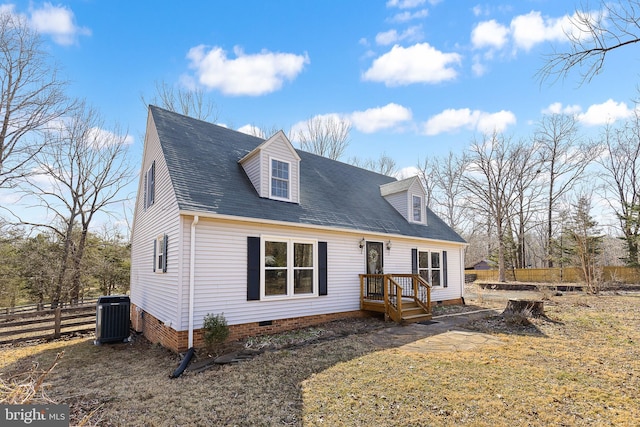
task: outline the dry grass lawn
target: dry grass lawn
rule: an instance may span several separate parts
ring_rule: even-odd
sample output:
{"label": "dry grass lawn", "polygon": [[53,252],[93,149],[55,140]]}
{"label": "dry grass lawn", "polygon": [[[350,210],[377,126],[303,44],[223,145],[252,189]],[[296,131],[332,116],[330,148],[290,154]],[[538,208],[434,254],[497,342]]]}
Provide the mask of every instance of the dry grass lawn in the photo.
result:
{"label": "dry grass lawn", "polygon": [[[179,357],[140,338],[129,344],[95,346],[89,337],[0,350],[0,378],[5,381],[19,381],[19,375],[35,365],[45,370],[61,350],[65,354],[46,380],[46,395],[52,400],[70,405],[73,422],[87,425],[166,426],[208,425],[215,426],[458,426],[634,426],[640,422],[640,294],[592,296],[578,294],[554,297],[544,303],[548,319],[534,319],[529,323],[494,316],[470,322],[467,327],[500,337],[505,345],[466,351],[419,354],[386,346],[375,332],[353,334],[267,351],[243,363],[215,367],[199,374],[188,372],[176,380],[168,377],[179,361]],[[362,322],[362,329],[381,327],[377,322]]]}

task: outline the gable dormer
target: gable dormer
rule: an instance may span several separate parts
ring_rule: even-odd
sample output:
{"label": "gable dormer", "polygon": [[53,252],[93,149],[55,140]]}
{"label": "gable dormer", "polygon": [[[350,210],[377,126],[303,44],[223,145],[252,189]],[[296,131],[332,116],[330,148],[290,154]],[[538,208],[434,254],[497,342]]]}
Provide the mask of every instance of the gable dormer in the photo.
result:
{"label": "gable dormer", "polygon": [[385,184],[380,186],[380,191],[382,196],[409,222],[427,225],[426,214],[426,192],[419,178],[415,176],[406,179]]}
{"label": "gable dormer", "polygon": [[239,161],[260,197],[295,203],[299,203],[299,182],[300,158],[291,143],[282,131],[278,132],[250,152]]}

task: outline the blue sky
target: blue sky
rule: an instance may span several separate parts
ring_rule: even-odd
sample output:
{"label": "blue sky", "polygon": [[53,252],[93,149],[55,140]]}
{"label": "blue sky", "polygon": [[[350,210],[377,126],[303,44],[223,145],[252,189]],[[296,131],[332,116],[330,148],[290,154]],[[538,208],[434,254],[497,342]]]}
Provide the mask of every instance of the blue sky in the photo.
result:
{"label": "blue sky", "polygon": [[336,114],[352,122],[351,142],[342,161],[353,157],[377,159],[383,152],[394,159],[399,168],[415,166],[421,159],[464,150],[473,138],[494,129],[516,137],[529,137],[545,111],[567,111],[577,114],[586,132],[597,132],[602,124],[630,116],[636,95],[638,60],[633,46],[609,54],[603,73],[583,85],[577,70],[562,81],[542,83],[534,77],[553,48],[568,49],[562,27],[582,2],[549,0],[487,1],[417,0],[299,0],[129,1],[76,0],[61,2],[20,1],[3,5],[24,16],[42,34],[47,47],[70,82],[69,94],[85,99],[102,113],[107,121],[130,130],[133,161],[139,163],[147,114],[139,96],[154,97],[156,82],[203,89],[218,106],[218,123],[237,129],[253,125],[265,128],[280,128],[287,132],[294,126],[314,116]]}

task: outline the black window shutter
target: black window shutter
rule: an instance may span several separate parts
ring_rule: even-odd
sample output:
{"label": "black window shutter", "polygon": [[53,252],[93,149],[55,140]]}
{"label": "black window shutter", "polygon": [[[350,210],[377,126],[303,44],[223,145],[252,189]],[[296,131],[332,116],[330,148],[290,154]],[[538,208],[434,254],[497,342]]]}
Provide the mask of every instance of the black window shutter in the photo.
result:
{"label": "black window shutter", "polygon": [[167,268],[168,260],[167,261],[168,255],[168,235],[164,235],[162,252],[163,254],[163,261],[162,270],[163,272],[167,272]]}
{"label": "black window shutter", "polygon": [[247,300],[260,300],[260,271],[261,267],[260,262],[260,237],[247,237]]}
{"label": "black window shutter", "polygon": [[147,206],[147,182],[148,176],[147,178],[147,173],[144,173],[144,177],[143,194],[143,209],[146,210]]}
{"label": "black window shutter", "polygon": [[328,290],[327,269],[327,242],[318,242],[318,267],[319,289],[319,295],[323,296],[328,294]]}
{"label": "black window shutter", "polygon": [[411,259],[412,267],[412,274],[418,274],[418,251],[415,247],[414,249],[412,249]]}
{"label": "black window shutter", "polygon": [[156,270],[157,256],[157,239],[154,239],[153,242],[153,272],[157,271]]}
{"label": "black window shutter", "polygon": [[447,251],[443,251],[442,254],[442,267],[443,283],[442,281],[443,287],[448,287],[448,281],[447,260]]}
{"label": "black window shutter", "polygon": [[155,199],[155,161],[153,161],[151,168],[150,175],[151,173],[150,182],[149,197],[149,201],[148,205],[150,206],[154,203]]}

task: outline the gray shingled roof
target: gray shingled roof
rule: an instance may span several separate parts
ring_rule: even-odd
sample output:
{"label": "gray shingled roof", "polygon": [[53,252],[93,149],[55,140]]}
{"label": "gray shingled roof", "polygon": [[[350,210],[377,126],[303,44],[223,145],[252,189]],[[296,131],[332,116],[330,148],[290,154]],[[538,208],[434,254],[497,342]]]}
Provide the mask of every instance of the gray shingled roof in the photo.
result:
{"label": "gray shingled roof", "polygon": [[396,181],[390,177],[302,151],[296,150],[300,157],[300,203],[296,204],[260,198],[238,161],[265,140],[165,110],[154,106],[150,106],[180,210],[210,213],[366,231],[387,233],[458,242],[465,241],[431,211],[427,212],[428,226],[408,223],[380,194],[380,185]]}

